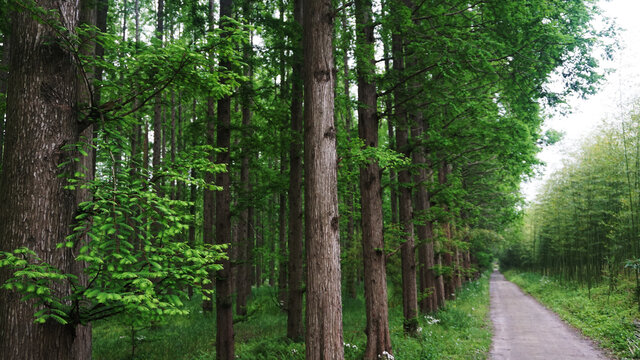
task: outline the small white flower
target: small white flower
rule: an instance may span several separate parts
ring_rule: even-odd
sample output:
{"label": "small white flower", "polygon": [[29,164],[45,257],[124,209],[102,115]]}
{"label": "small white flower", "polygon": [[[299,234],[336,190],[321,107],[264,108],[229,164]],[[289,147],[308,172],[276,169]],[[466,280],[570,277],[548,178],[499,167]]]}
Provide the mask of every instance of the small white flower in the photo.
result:
{"label": "small white flower", "polygon": [[423,329],[422,327],[418,327],[417,330],[418,333],[420,333],[424,330]]}

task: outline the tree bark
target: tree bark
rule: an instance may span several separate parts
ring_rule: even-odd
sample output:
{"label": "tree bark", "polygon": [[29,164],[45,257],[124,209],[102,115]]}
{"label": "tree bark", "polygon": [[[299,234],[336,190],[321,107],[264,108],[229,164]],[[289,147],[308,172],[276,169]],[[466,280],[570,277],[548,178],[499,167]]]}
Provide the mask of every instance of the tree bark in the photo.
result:
{"label": "tree bark", "polygon": [[[216,272],[215,284],[216,288],[216,323],[217,327],[216,338],[216,359],[221,360],[234,360],[234,352],[233,306],[230,277],[231,269],[229,259],[224,259],[220,262],[223,268]],[[230,181],[229,171],[216,173],[216,185],[222,189],[216,193],[216,244],[231,244]],[[223,149],[217,156],[217,163],[226,165],[228,170],[231,163],[230,159],[231,117],[231,95],[225,95],[218,101],[217,114],[217,147]],[[224,30],[232,25],[224,17],[232,17],[232,0],[220,0],[220,28]],[[220,64],[223,68],[231,69],[230,59],[222,58]],[[225,31],[220,36],[228,37],[229,33]]]}
{"label": "tree bark", "polygon": [[[238,262],[237,281],[236,314],[243,316],[247,314],[247,302],[251,290],[251,286],[246,286],[249,281],[250,261],[249,246],[248,242],[253,240],[249,236],[249,220],[248,222],[251,192],[250,191],[250,149],[246,141],[248,140],[252,117],[251,104],[251,82],[247,81],[242,85],[241,92],[241,108],[243,139],[245,142],[242,147],[241,167],[240,174],[242,211],[240,212],[239,221]],[[243,50],[245,61],[248,65],[252,53],[250,45],[246,45]],[[243,6],[243,11],[245,19],[249,18],[250,1],[246,1]],[[252,73],[250,66],[245,66],[244,75],[251,79]]]}
{"label": "tree bark", "polygon": [[[303,336],[302,316],[303,294],[303,240],[302,185],[302,154],[301,154],[303,130],[302,100],[303,96],[302,77],[302,45],[301,37],[294,44],[294,51],[292,59],[292,68],[291,81],[292,85],[291,100],[291,125],[292,139],[289,149],[289,158],[290,168],[288,197],[289,207],[289,231],[288,246],[289,250],[288,265],[288,290],[287,313],[287,338],[299,341]],[[302,27],[302,0],[294,0],[294,21],[298,27]]]}
{"label": "tree bark", "polygon": [[[378,359],[385,351],[391,354],[391,341],[389,331],[386,274],[386,256],[384,250],[381,175],[379,166],[372,158],[368,164],[360,168],[360,182],[362,221],[362,237],[366,315],[367,321],[366,327],[367,343],[363,359]],[[355,0],[356,22],[358,93],[358,121],[359,135],[366,147],[378,148],[378,130],[377,101],[375,80],[374,35],[374,28],[372,16],[372,0]]]}
{"label": "tree bark", "polygon": [[[57,165],[79,155],[68,151],[64,145],[80,142],[80,128],[78,124],[77,106],[78,94],[77,72],[72,55],[62,46],[62,42],[54,29],[35,20],[26,12],[14,12],[12,16],[12,34],[21,34],[11,38],[10,71],[8,82],[5,150],[3,168],[0,180],[0,250],[9,251],[22,246],[32,249],[42,260],[64,272],[80,274],[71,249],[56,249],[56,244],[63,242],[70,231],[80,196],[77,191],[65,189],[67,178],[60,175],[75,171],[77,165],[72,162],[62,168]],[[0,298],[0,352],[6,359],[84,359],[91,351],[84,337],[76,333],[76,324],[62,325],[52,320],[39,325],[33,322],[34,309],[31,302],[22,302],[17,294],[5,291]],[[36,4],[48,10],[55,9],[65,20],[65,28],[74,33],[79,15],[78,2],[65,3],[61,7],[56,1],[43,1]],[[72,289],[68,284],[59,284],[53,291],[64,296],[71,293]],[[3,269],[0,273],[0,282],[4,283],[9,273]]]}
{"label": "tree bark", "polygon": [[334,11],[330,0],[305,0],[304,5],[303,39],[304,49],[304,92],[305,106],[304,110],[305,124],[304,162],[305,170],[305,216],[307,252],[306,353],[306,359],[340,359],[344,358],[342,322],[339,223],[338,212],[337,179],[336,130],[334,126],[334,93],[335,71],[333,57],[332,35]]}
{"label": "tree bark", "polygon": [[[415,333],[417,329],[417,296],[414,233],[413,218],[412,214],[411,177],[408,169],[399,170],[398,178],[400,187],[399,196],[399,222],[404,233],[404,241],[401,247],[402,270],[403,308],[405,331],[411,334]],[[408,157],[412,156],[408,144],[408,132],[407,113],[401,103],[406,95],[402,92],[404,86],[399,86],[394,97],[396,101],[396,141],[397,149]],[[404,70],[403,40],[401,34],[392,34],[392,43],[393,68],[401,78]]]}

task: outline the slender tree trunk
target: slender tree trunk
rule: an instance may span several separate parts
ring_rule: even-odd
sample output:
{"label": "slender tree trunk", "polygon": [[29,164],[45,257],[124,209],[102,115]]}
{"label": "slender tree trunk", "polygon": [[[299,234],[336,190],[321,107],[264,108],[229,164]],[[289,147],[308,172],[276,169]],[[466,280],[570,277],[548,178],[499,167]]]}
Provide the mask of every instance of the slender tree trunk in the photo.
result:
{"label": "slender tree trunk", "polygon": [[[347,16],[346,12],[341,12],[341,24],[344,36],[348,38],[342,42],[343,60],[343,87],[345,99],[345,123],[347,143],[351,143],[351,133],[353,126],[351,103],[350,99],[349,58],[348,52],[351,44],[349,40],[350,36],[346,34],[350,31],[347,22]],[[348,210],[347,217],[347,232],[344,246],[347,251],[350,251],[359,245],[355,242],[355,223],[354,216],[355,212],[354,199],[354,194],[356,190],[355,184],[350,181],[347,185],[348,188],[345,202]],[[357,295],[357,282],[358,264],[352,259],[351,263],[346,266],[343,270],[347,292],[350,298],[356,299]],[[351,165],[347,163],[348,168],[347,173],[351,174],[353,169]]]}
{"label": "slender tree trunk", "polygon": [[333,25],[333,8],[330,0],[305,0],[304,5],[304,25],[303,29],[304,58],[305,139],[304,148],[305,183],[305,215],[307,256],[306,349],[306,359],[340,359],[344,358],[342,323],[339,224],[338,211],[337,180],[336,131],[334,124],[334,93],[335,71],[333,57],[332,35]]}
{"label": "slender tree trunk", "polygon": [[[203,243],[212,245],[215,241],[214,232],[215,210],[214,191],[204,187],[203,194]],[[214,98],[207,98],[207,115],[206,130],[207,144],[214,146],[215,143]],[[202,305],[204,313],[213,311],[213,302],[210,298],[209,300],[204,300]],[[213,184],[215,179],[213,174],[206,172],[205,175],[205,182],[208,184]],[[203,285],[204,290],[213,290],[213,283]],[[215,160],[213,153],[210,156],[209,160],[213,162]]]}
{"label": "slender tree trunk", "polygon": [[[175,93],[175,89],[171,89],[170,102],[171,107],[170,120],[170,159],[172,164],[175,163],[176,157],[176,115]],[[171,185],[171,198],[175,200],[177,195],[177,184],[174,180]]]}
{"label": "slender tree trunk", "polygon": [[[436,297],[436,282],[434,268],[435,264],[434,255],[434,248],[433,223],[425,218],[429,211],[430,205],[429,195],[426,187],[427,177],[427,170],[425,167],[425,158],[422,148],[413,153],[413,161],[420,167],[415,178],[416,188],[415,199],[415,214],[422,218],[420,222],[416,227],[418,239],[419,277],[419,291],[422,295],[419,303],[420,309],[423,313],[430,313],[438,309]],[[422,133],[422,126],[418,126],[414,137],[420,138]]]}
{"label": "slender tree trunk", "polygon": [[[445,219],[441,224],[445,244],[443,244],[443,266],[449,270],[449,274],[445,277],[444,282],[445,299],[453,299],[455,296],[456,287],[455,270],[456,255],[455,250],[451,245],[452,233],[452,227],[449,219]],[[438,179],[441,186],[446,185],[450,171],[450,166],[443,161],[441,164],[438,175]],[[448,206],[444,203],[442,207],[445,212],[449,211]]]}
{"label": "slender tree trunk", "polygon": [[[241,316],[246,315],[247,311],[246,306],[251,287],[246,285],[249,281],[250,262],[248,250],[249,242],[253,240],[248,236],[249,232],[249,222],[248,224],[250,198],[251,194],[249,189],[250,185],[249,153],[249,149],[248,145],[244,145],[242,150],[241,169],[240,180],[242,188],[241,196],[243,197],[243,209],[240,214],[239,225],[239,236],[238,267],[237,286],[236,313]],[[245,132],[249,129],[251,120],[251,113],[248,102],[245,102],[243,93],[242,116],[242,127]]]}
{"label": "slender tree trunk", "polygon": [[[2,57],[0,60],[0,68],[4,68],[8,70],[2,71],[0,73],[0,95],[5,96],[5,105],[6,107],[7,84],[9,73],[8,71],[9,66],[10,38],[9,34],[4,34],[3,39],[2,53]],[[3,157],[4,142],[5,124],[5,120],[6,108],[0,108],[0,169],[2,169]]]}
{"label": "slender tree trunk", "polygon": [[[76,170],[74,163],[59,167],[61,163],[78,155],[66,150],[65,145],[79,142],[81,133],[85,128],[79,127],[77,107],[78,93],[77,71],[72,56],[63,46],[57,33],[50,27],[37,21],[27,11],[11,13],[12,34],[21,34],[11,38],[10,73],[8,82],[5,150],[3,168],[0,179],[0,251],[9,251],[23,246],[33,249],[42,260],[64,272],[80,274],[73,253],[76,249],[56,249],[56,244],[63,242],[70,232],[78,202],[84,194],[65,189],[67,178],[61,174],[72,173]],[[20,301],[21,296],[11,292],[4,292],[0,298],[0,353],[6,359],[85,359],[91,352],[87,339],[76,332],[76,324],[62,325],[54,321],[48,321],[44,324],[35,324],[33,303]],[[77,1],[62,7],[55,1],[41,1],[37,4],[48,10],[54,10],[67,20],[65,24],[70,33],[75,31],[80,10]],[[70,294],[72,290],[66,283],[57,285],[54,291],[60,294]],[[8,275],[7,269],[0,272],[0,283],[4,283]]]}
{"label": "slender tree trunk", "polygon": [[262,254],[264,245],[264,226],[262,220],[262,211],[258,211],[255,215],[255,245],[257,250],[254,254],[255,274],[254,278],[256,287],[260,287],[264,284],[263,275],[263,260],[264,258]]}
{"label": "slender tree trunk", "polygon": [[[289,150],[290,173],[288,194],[289,208],[289,231],[288,246],[289,250],[288,265],[288,276],[287,327],[287,337],[294,340],[300,340],[303,336],[302,316],[303,294],[303,233],[302,192],[302,154],[301,154],[303,130],[302,100],[303,96],[302,77],[302,43],[300,38],[294,44],[291,81],[292,85],[291,100],[291,125],[292,139]],[[302,21],[302,0],[294,0],[294,21],[301,29]]]}
{"label": "slender tree trunk", "polygon": [[[403,295],[403,311],[405,319],[405,331],[409,333],[415,333],[417,328],[417,301],[416,270],[414,248],[414,232],[412,212],[411,177],[409,169],[402,169],[398,175],[400,189],[399,200],[399,219],[405,239],[401,247]],[[405,156],[410,157],[411,153],[408,145],[408,133],[407,114],[401,103],[405,96],[402,92],[403,86],[399,86],[395,95],[396,105],[396,143],[398,151],[402,152]],[[404,70],[402,36],[398,34],[393,34],[392,41],[393,68],[401,78]]]}
{"label": "slender tree trunk", "polygon": [[[373,159],[368,164],[360,168],[360,184],[363,234],[362,239],[364,271],[365,299],[367,323],[366,327],[367,343],[363,359],[376,359],[385,352],[391,353],[391,341],[389,332],[386,275],[386,256],[384,252],[382,204],[382,192],[379,166]],[[378,148],[378,127],[376,85],[375,86],[374,29],[372,14],[372,0],[355,0],[356,18],[356,32],[358,87],[358,119],[359,135],[367,147]]]}
{"label": "slender tree trunk", "polygon": [[[162,146],[162,95],[160,91],[155,97],[153,123],[153,134],[154,138],[153,143],[153,150],[152,165],[154,173],[160,170]],[[156,37],[162,45],[163,40],[164,26],[164,0],[158,0],[157,15]],[[154,177],[156,186],[160,183],[160,177]]]}
{"label": "slender tree trunk", "polygon": [[[216,338],[216,356],[218,360],[234,360],[234,349],[233,308],[230,277],[230,260],[220,260],[223,268],[216,273],[216,323],[217,327]],[[230,177],[228,172],[221,172],[216,175],[216,185],[222,189],[216,193],[216,243],[221,244],[231,244],[230,189]],[[217,147],[225,150],[218,152],[217,164],[225,164],[227,168],[231,165],[230,156],[231,120],[231,95],[226,95],[218,101],[217,114]],[[220,0],[220,28],[224,30],[232,25],[224,17],[232,17],[232,0]],[[221,58],[220,65],[224,68],[231,69],[230,59]],[[221,36],[226,38],[230,34],[225,31]]]}

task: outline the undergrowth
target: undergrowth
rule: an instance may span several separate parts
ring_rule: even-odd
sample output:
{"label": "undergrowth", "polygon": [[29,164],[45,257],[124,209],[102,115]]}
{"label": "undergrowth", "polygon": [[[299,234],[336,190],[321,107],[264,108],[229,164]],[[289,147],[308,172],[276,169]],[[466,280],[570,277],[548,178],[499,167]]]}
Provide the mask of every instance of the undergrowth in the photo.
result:
{"label": "undergrowth", "polygon": [[633,284],[621,283],[615,291],[610,292],[606,283],[592,287],[590,293],[586,286],[582,286],[576,283],[564,281],[535,273],[510,271],[504,272],[505,277],[519,286],[524,291],[535,297],[546,306],[555,312],[564,320],[581,331],[586,336],[598,342],[600,346],[611,351],[620,358],[640,358],[640,335],[634,323],[639,317],[637,306],[633,299]]}
{"label": "undergrowth", "polygon": [[[446,308],[434,314],[419,316],[419,333],[415,338],[403,334],[402,304],[393,293],[390,297],[390,327],[394,358],[398,360],[431,359],[486,359],[491,343],[491,333],[488,314],[489,310],[488,276],[484,275],[477,281],[466,284],[457,294],[457,299],[448,303]],[[94,342],[93,355],[95,360],[142,359],[189,359],[196,360],[215,359],[215,314],[201,314],[199,299],[194,299],[189,305],[191,312],[188,316],[167,317],[162,323],[148,324],[128,324],[125,319],[115,318],[99,322],[94,326],[93,333]],[[236,358],[250,360],[286,359],[291,360],[304,359],[304,343],[292,342],[286,338],[286,315],[275,302],[276,290],[266,286],[254,290],[249,311],[252,315],[243,321],[235,324]],[[356,299],[343,297],[343,310],[345,359],[361,359],[365,348],[366,338],[364,332],[365,321],[364,300],[361,293]]]}

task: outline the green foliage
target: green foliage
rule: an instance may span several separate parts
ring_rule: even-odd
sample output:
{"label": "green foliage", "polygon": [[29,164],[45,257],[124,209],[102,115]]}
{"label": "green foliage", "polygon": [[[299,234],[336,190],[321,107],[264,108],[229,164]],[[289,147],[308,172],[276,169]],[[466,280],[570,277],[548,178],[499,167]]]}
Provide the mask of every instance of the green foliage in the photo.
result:
{"label": "green foliage", "polygon": [[[484,275],[477,281],[469,283],[457,293],[457,300],[450,302],[446,308],[433,315],[422,315],[417,319],[420,331],[417,337],[406,337],[403,332],[402,305],[398,303],[390,309],[391,331],[394,358],[402,359],[486,359],[491,343],[491,334],[488,315],[489,307],[488,276]],[[172,316],[154,326],[139,330],[135,335],[137,344],[136,353],[141,357],[151,359],[214,359],[212,335],[215,331],[215,319],[210,315],[199,313],[199,299],[195,298],[186,304],[190,311],[188,316]],[[235,324],[237,346],[236,353],[238,359],[252,360],[256,359],[273,360],[285,359],[302,360],[305,352],[304,343],[292,342],[285,337],[286,316],[273,301],[277,289],[264,287],[254,288],[253,303],[261,310],[243,321]],[[116,317],[98,322],[94,328],[94,349],[93,358],[115,360],[130,358],[131,327]],[[357,299],[344,298],[343,308],[345,360],[361,360],[366,344],[363,326],[365,321],[364,300],[361,293]],[[171,341],[163,341],[169,337]]]}
{"label": "green foliage", "polygon": [[[15,291],[23,295],[23,300],[34,300],[33,304],[38,310],[35,314],[35,321],[42,323],[50,319],[66,324],[86,324],[99,319],[123,313],[134,318],[159,318],[163,316],[187,314],[183,304],[187,298],[187,287],[200,288],[210,282],[209,273],[221,268],[217,263],[224,255],[225,245],[187,244],[183,235],[193,222],[187,201],[173,200],[163,194],[151,179],[151,175],[142,170],[135,172],[121,170],[125,164],[116,160],[114,153],[126,153],[118,136],[107,127],[95,146],[104,153],[103,173],[98,172],[96,180],[86,181],[84,172],[68,173],[69,189],[77,188],[92,194],[92,199],[79,204],[76,220],[71,233],[58,247],[61,254],[69,248],[73,254],[73,260],[83,265],[83,272],[79,274],[64,273],[45,262],[33,250],[22,248],[0,254],[0,266],[9,268],[13,274],[2,288]],[[168,181],[183,181],[201,186],[210,186],[201,179],[186,175],[185,161],[203,173],[223,170],[204,160],[207,156],[204,148],[196,148],[191,152],[181,154],[175,164],[167,164],[160,174]],[[74,153],[78,151],[87,155],[82,149],[86,144],[70,145],[68,151]],[[66,293],[61,291],[60,283],[68,284],[73,291]],[[72,155],[69,162],[76,163],[81,159]]]}

